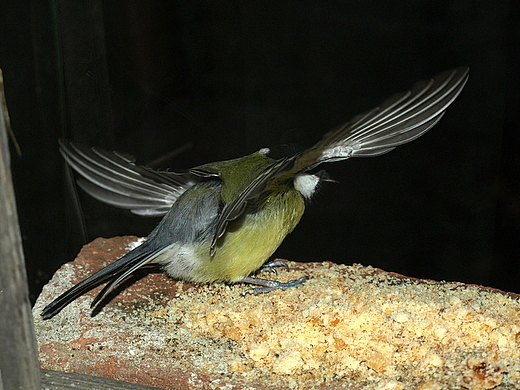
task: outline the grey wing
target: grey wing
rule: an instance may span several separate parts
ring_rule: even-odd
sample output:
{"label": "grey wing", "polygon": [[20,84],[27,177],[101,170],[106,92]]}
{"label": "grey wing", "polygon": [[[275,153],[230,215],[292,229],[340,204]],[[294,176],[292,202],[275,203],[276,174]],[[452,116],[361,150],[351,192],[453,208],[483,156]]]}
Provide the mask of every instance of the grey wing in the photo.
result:
{"label": "grey wing", "polygon": [[429,80],[419,81],[408,91],[397,94],[382,103],[379,107],[355,117],[350,121],[325,135],[320,142],[303,153],[294,168],[301,170],[310,169],[324,162],[340,161],[352,157],[362,157],[377,156],[393,150],[397,146],[411,141],[423,135],[439,121],[447,108],[461,92],[468,78],[469,67],[461,67],[441,73]]}
{"label": "grey wing", "polygon": [[129,209],[136,214],[144,216],[160,216],[165,215],[178,197],[194,184],[191,175],[157,171],[135,164],[131,159],[116,152],[110,152],[97,148],[90,149],[60,140],[60,151],[66,161],[82,178],[78,180],[78,184],[90,195],[103,202],[120,208]]}

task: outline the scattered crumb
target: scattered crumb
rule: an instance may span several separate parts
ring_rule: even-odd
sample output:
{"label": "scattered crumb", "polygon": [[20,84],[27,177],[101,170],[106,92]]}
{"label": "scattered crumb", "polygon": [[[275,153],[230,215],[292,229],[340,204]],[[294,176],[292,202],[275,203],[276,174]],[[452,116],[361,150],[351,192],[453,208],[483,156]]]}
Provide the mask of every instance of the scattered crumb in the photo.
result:
{"label": "scattered crumb", "polygon": [[64,265],[42,292],[33,310],[42,368],[92,374],[177,390],[179,377],[183,375],[191,381],[185,383],[202,388],[258,389],[273,388],[309,389],[318,387],[371,390],[520,389],[520,301],[517,297],[482,287],[405,278],[370,267],[337,265],[332,263],[290,263],[291,271],[280,270],[277,276],[264,275],[282,281],[309,275],[309,280],[299,287],[255,296],[247,293],[251,286],[217,284],[200,286],[174,281],[161,274],[152,274],[123,289],[94,317],[89,306],[96,291],[79,298],[52,319],[43,321],[39,314],[47,303],[72,285],[113,260],[107,255],[120,256],[131,238],[98,239],[84,248],[74,263]]}
{"label": "scattered crumb", "polygon": [[305,274],[312,276],[302,287],[255,296],[238,292],[248,287],[215,285],[189,290],[153,314],[153,319],[169,329],[172,339],[183,333],[182,339],[203,340],[217,347],[212,352],[208,347],[193,360],[197,367],[209,373],[228,372],[233,379],[284,387],[292,379],[296,388],[342,383],[349,384],[377,384],[377,389],[402,389],[433,390],[442,388],[491,389],[503,384],[520,384],[520,302],[510,296],[463,284],[414,281],[379,272],[370,267],[333,265],[329,263],[315,265],[304,271],[281,272],[279,276],[297,278]]}
{"label": "scattered crumb", "polygon": [[130,251],[136,248],[146,241],[146,237],[141,237],[137,238],[133,241],[129,243],[126,247],[127,250]]}

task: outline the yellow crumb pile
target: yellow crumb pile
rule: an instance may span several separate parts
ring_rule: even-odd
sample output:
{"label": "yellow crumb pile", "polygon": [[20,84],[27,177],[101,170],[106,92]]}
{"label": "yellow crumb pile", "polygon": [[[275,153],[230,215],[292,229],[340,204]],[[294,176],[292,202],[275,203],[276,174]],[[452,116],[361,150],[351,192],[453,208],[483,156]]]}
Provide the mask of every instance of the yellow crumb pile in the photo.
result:
{"label": "yellow crumb pile", "polygon": [[511,296],[458,283],[420,282],[401,278],[371,268],[355,265],[351,267],[327,263],[312,265],[303,271],[280,271],[276,279],[282,281],[307,275],[311,278],[301,287],[259,295],[243,294],[250,287],[242,285],[229,286],[213,285],[189,290],[170,302],[167,308],[156,313],[155,320],[166,321],[173,334],[180,331],[191,340],[204,340],[208,343],[221,344],[214,355],[206,350],[196,358],[197,366],[211,374],[214,367],[226,366],[230,378],[244,383],[253,382],[266,385],[296,388],[317,387],[321,385],[338,386],[365,386],[376,389],[406,389],[429,390],[452,388],[463,388],[475,390],[497,388],[520,388],[520,302]]}

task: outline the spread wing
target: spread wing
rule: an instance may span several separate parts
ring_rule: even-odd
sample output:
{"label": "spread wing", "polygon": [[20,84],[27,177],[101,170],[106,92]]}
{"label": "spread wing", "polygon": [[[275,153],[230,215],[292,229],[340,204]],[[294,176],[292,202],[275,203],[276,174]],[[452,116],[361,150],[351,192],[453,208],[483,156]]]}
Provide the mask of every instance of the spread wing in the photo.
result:
{"label": "spread wing", "polygon": [[66,161],[82,178],[78,180],[78,184],[90,195],[101,201],[114,206],[126,209],[130,209],[133,213],[144,216],[161,216],[167,213],[171,206],[179,196],[194,184],[191,175],[162,171],[157,171],[135,164],[133,160],[116,152],[110,152],[97,148],[90,149],[60,140],[60,151]]}
{"label": "spread wing", "polygon": [[469,67],[461,67],[439,74],[431,79],[418,82],[409,90],[395,95],[382,103],[379,107],[355,117],[350,121],[328,133],[314,146],[302,153],[295,165],[294,172],[311,169],[322,163],[344,160],[353,157],[363,157],[376,156],[389,152],[397,146],[411,141],[423,135],[439,121],[447,108],[461,92],[468,78]]}
{"label": "spread wing", "polygon": [[469,67],[461,67],[439,74],[431,79],[418,82],[408,91],[397,94],[383,102],[379,107],[355,117],[351,121],[328,133],[314,146],[300,154],[276,161],[265,169],[234,201],[224,206],[218,219],[216,232],[211,245],[211,253],[214,253],[217,240],[224,234],[228,222],[237,218],[243,213],[248,202],[257,196],[276,178],[287,175],[289,177],[311,169],[322,163],[339,161],[353,157],[377,156],[390,151],[397,146],[415,139],[424,134],[439,121],[447,108],[461,92],[468,78]]}

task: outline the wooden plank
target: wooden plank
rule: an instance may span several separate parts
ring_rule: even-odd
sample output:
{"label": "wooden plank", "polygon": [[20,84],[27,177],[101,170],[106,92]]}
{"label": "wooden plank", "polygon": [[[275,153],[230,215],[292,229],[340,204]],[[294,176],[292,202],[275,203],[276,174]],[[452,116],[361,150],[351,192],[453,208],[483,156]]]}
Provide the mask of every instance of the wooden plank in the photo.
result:
{"label": "wooden plank", "polygon": [[85,390],[89,390],[93,389],[100,390],[161,390],[158,388],[139,385],[127,382],[123,382],[110,379],[74,373],[70,373],[47,370],[42,370],[41,381],[44,389],[49,390],[62,390],[66,389]]}
{"label": "wooden plank", "polygon": [[[1,263],[0,284],[0,389],[23,389],[32,390],[40,389],[40,373],[37,355],[37,349],[33,326],[33,320],[28,291],[25,265],[13,186],[10,168],[10,158],[4,111],[0,109],[0,259]],[[3,91],[0,90],[0,99],[3,99]]]}

